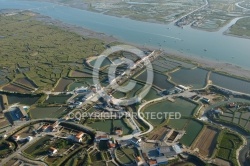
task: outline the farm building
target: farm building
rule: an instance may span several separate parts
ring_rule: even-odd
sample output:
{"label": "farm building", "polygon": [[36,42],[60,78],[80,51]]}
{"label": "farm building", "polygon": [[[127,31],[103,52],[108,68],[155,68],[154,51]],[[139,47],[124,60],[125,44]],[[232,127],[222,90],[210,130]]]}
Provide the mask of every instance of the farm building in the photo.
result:
{"label": "farm building", "polygon": [[189,88],[189,87],[184,86],[182,85],[178,85],[177,87],[185,91],[190,89]]}
{"label": "farm building", "polygon": [[77,142],[82,142],[82,137],[83,137],[85,133],[81,132],[77,133],[74,137],[74,140]]}
{"label": "farm building", "polygon": [[148,166],[157,166],[157,161],[155,160],[149,160],[148,164],[150,165]]}
{"label": "farm building", "polygon": [[13,124],[16,121],[20,121],[27,120],[25,119],[29,116],[28,115],[22,106],[17,106],[13,107],[10,107],[5,113],[6,118],[10,121],[9,122]]}
{"label": "farm building", "polygon": [[95,141],[98,142],[105,140],[109,140],[109,136],[107,135],[102,135],[95,137]]}
{"label": "farm building", "polygon": [[159,156],[164,156],[168,158],[173,157],[175,157],[177,154],[175,150],[174,150],[172,146],[162,146],[158,148],[157,149]]}
{"label": "farm building", "polygon": [[141,143],[141,138],[139,137],[133,137],[133,139],[132,137],[130,141],[135,144],[138,145],[139,145],[140,141]]}
{"label": "farm building", "polygon": [[137,165],[138,166],[144,165],[144,163],[141,157],[137,156],[139,157],[136,157],[136,160],[135,158]]}
{"label": "farm building", "polygon": [[167,164],[168,162],[167,158],[164,156],[160,157],[158,157],[157,156],[156,161],[158,165],[164,164]]}
{"label": "farm building", "polygon": [[49,148],[49,153],[52,154],[54,154],[58,152],[58,150],[56,148],[52,147]]}

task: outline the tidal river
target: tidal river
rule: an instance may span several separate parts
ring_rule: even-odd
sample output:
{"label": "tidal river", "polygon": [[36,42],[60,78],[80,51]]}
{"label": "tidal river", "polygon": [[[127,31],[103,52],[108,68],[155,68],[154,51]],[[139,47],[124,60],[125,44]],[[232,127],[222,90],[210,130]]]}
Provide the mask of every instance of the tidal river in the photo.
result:
{"label": "tidal river", "polygon": [[177,27],[172,24],[166,25],[137,21],[125,18],[120,18],[82,10],[62,5],[43,2],[37,2],[17,0],[0,0],[0,9],[15,9],[30,10],[63,22],[74,25],[79,26],[95,31],[114,36],[122,41],[133,43],[139,45],[161,48],[167,51],[175,53],[180,53],[192,56],[204,58],[233,64],[250,69],[250,65],[249,61],[250,55],[250,39],[246,39],[223,35],[223,30],[225,30],[236,21],[234,20],[221,30],[217,32],[209,32],[193,29],[189,27],[182,29]]}

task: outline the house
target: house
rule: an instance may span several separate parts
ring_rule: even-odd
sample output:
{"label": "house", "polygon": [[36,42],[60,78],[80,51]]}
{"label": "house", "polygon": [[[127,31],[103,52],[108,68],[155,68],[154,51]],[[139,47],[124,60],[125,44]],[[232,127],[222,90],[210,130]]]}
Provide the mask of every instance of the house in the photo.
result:
{"label": "house", "polygon": [[178,85],[177,87],[185,91],[188,90],[189,90],[189,88],[185,86],[181,85]]}
{"label": "house", "polygon": [[49,148],[49,153],[52,154],[54,154],[58,152],[58,150],[56,148],[52,147]]}
{"label": "house", "polygon": [[109,140],[109,136],[107,135],[103,135],[95,137],[95,141],[98,142],[104,140]]}
{"label": "house", "polygon": [[177,145],[174,145],[172,146],[174,151],[178,154],[181,154],[183,152],[179,145],[175,144]]}
{"label": "house", "polygon": [[31,136],[29,136],[25,139],[29,142],[33,140],[33,137]]}
{"label": "house", "polygon": [[140,166],[144,164],[144,163],[141,157],[139,156],[135,158],[137,165],[138,166]]}
{"label": "house", "polygon": [[133,139],[132,137],[130,141],[135,144],[138,145],[139,145],[140,141],[141,143],[141,138],[139,137],[133,137]]}
{"label": "house", "polygon": [[220,114],[223,115],[223,111],[219,110],[220,109],[216,109],[212,111],[214,112],[214,113],[218,115]]}
{"label": "house", "polygon": [[123,133],[122,127],[116,127],[115,130],[115,134],[119,136],[121,136]]}
{"label": "house", "polygon": [[157,149],[159,156],[164,156],[168,158],[173,157],[175,157],[177,154],[175,151],[172,146],[162,146],[158,148]]}
{"label": "house", "polygon": [[149,160],[148,162],[149,166],[157,166],[157,161],[155,160]]}
{"label": "house", "polygon": [[203,101],[209,104],[210,103],[210,99],[203,97],[202,100]]}
{"label": "house", "polygon": [[115,148],[116,146],[115,142],[111,140],[108,142],[108,147],[111,148]]}
{"label": "house", "polygon": [[167,164],[168,162],[167,158],[164,156],[160,157],[158,157],[157,156],[156,161],[158,165],[163,164]]}
{"label": "house", "polygon": [[12,137],[14,141],[18,141],[20,138],[20,136],[19,135],[15,135]]}
{"label": "house", "polygon": [[233,108],[236,107],[236,104],[234,103],[229,103],[228,106],[229,108]]}
{"label": "house", "polygon": [[42,131],[48,130],[46,129],[50,126],[48,125],[43,125],[41,129],[42,129]]}
{"label": "house", "polygon": [[82,138],[84,135],[84,133],[82,132],[80,132],[76,134],[74,138],[75,141],[78,142],[82,142]]}

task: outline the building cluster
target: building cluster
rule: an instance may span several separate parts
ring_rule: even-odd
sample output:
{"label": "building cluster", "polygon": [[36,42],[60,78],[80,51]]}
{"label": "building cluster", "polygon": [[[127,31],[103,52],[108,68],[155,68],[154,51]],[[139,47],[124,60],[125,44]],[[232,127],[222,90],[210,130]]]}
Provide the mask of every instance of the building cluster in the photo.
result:
{"label": "building cluster", "polygon": [[171,95],[181,93],[190,89],[191,88],[181,85],[177,85],[179,86],[176,86],[170,89],[162,91],[162,95]]}

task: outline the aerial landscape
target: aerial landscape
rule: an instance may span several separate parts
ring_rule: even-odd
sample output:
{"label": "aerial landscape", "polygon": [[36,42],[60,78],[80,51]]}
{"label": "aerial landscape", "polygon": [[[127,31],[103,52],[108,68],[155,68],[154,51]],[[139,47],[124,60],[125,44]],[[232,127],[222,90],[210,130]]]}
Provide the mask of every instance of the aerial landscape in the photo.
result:
{"label": "aerial landscape", "polygon": [[0,145],[0,166],[166,166],[250,166],[250,0],[82,0],[0,0]]}

